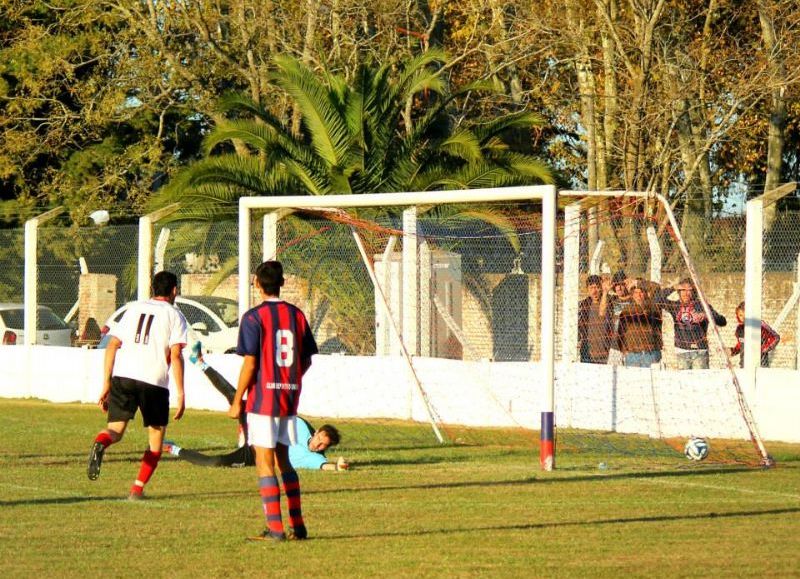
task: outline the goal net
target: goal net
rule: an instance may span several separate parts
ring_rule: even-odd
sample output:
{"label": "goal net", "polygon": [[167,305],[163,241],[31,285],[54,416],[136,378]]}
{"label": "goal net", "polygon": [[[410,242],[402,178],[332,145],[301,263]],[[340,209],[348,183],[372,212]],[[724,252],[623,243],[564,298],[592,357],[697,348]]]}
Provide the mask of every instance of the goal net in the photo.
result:
{"label": "goal net", "polygon": [[[632,460],[654,465],[686,464],[682,446],[689,435],[709,438],[712,461],[759,462],[746,412],[746,402],[731,380],[736,375],[713,360],[719,371],[677,371],[669,315],[661,312],[662,363],[646,367],[581,362],[578,302],[586,296],[585,281],[595,270],[610,279],[617,270],[626,269],[627,278],[656,282],[688,275],[688,265],[678,248],[664,210],[640,198],[582,201],[567,197],[557,227],[548,229],[542,200],[551,189],[533,187],[506,190],[313,198],[245,199],[240,206],[240,246],[249,250],[240,254],[240,304],[254,304],[248,281],[259,262],[270,258],[283,262],[287,281],[281,296],[305,310],[321,352],[306,379],[299,413],[342,426],[346,450],[445,444],[502,445],[537,454],[543,418],[554,407],[560,465]],[[559,267],[547,264],[556,255]],[[724,312],[735,326],[733,312]]]}
{"label": "goal net", "polygon": [[675,215],[661,197],[634,194],[562,193],[564,212],[558,341],[560,362],[556,388],[556,409],[561,457],[573,451],[594,451],[602,462],[647,455],[652,466],[681,461],[687,439],[700,436],[709,442],[711,451],[704,464],[758,464],[771,463],[748,404],[738,357],[730,355],[736,342],[736,307],[743,298],[742,221],[719,215],[709,218],[686,211]]}

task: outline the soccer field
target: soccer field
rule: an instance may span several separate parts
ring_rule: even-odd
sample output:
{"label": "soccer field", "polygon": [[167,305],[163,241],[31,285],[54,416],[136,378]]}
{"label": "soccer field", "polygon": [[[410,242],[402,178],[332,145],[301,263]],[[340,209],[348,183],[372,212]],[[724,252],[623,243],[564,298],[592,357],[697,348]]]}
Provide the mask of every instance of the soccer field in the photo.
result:
{"label": "soccer field", "polygon": [[[0,399],[0,577],[57,576],[171,577],[258,576],[366,577],[689,576],[800,576],[800,445],[768,445],[779,465],[770,470],[688,464],[669,469],[646,469],[638,457],[585,456],[571,462],[566,456],[552,474],[539,471],[537,448],[403,444],[401,437],[380,432],[402,426],[370,426],[369,434],[342,424],[343,444],[332,455],[345,454],[353,463],[352,471],[340,473],[301,471],[304,513],[310,537],[308,541],[276,544],[245,541],[263,527],[254,469],[211,469],[165,457],[147,488],[148,501],[125,501],[147,438],[137,416],[123,441],[107,451],[100,480],[86,479],[86,457],[93,437],[104,424],[104,417],[95,406]],[[221,453],[234,447],[235,424],[218,413],[189,411],[182,421],[171,424],[168,436],[186,445]]]}

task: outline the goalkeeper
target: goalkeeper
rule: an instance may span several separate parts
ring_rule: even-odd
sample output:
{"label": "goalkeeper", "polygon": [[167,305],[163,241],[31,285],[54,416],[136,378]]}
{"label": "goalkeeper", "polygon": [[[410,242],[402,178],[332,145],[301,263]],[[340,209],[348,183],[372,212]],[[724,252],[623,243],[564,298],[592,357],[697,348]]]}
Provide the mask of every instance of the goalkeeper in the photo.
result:
{"label": "goalkeeper", "polygon": [[[349,463],[341,457],[335,462],[329,462],[325,455],[326,451],[340,442],[340,434],[334,426],[326,424],[315,430],[308,421],[298,416],[297,425],[297,443],[289,446],[290,461],[295,468],[332,471],[348,470]],[[240,447],[233,451],[223,455],[207,455],[194,450],[185,449],[170,441],[165,441],[163,451],[200,466],[234,467],[255,466],[255,456],[251,446],[245,442],[247,429],[246,420],[240,419]],[[201,369],[215,387],[231,403],[235,394],[235,389],[221,374],[203,360],[201,342],[195,342],[189,360]],[[242,413],[243,418],[247,415]]]}

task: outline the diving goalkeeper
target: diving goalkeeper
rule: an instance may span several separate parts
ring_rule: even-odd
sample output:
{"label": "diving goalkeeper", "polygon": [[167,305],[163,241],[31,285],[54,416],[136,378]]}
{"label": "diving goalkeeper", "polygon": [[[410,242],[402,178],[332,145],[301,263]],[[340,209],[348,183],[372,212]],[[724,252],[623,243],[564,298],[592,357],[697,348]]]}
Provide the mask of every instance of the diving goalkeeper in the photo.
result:
{"label": "diving goalkeeper", "polygon": [[[347,470],[350,466],[342,456],[335,462],[328,461],[325,455],[326,451],[340,442],[340,434],[334,426],[326,424],[315,430],[308,421],[299,416],[296,424],[297,432],[297,443],[289,446],[290,461],[295,468],[317,470],[336,471]],[[247,425],[245,420],[240,420],[240,436],[241,446],[232,452],[221,455],[207,455],[197,451],[183,448],[172,441],[164,441],[163,451],[200,466],[233,467],[255,466],[255,455],[250,445],[246,443]],[[214,386],[231,403],[235,394],[235,389],[222,375],[204,361],[200,341],[193,345],[189,360],[201,369]]]}

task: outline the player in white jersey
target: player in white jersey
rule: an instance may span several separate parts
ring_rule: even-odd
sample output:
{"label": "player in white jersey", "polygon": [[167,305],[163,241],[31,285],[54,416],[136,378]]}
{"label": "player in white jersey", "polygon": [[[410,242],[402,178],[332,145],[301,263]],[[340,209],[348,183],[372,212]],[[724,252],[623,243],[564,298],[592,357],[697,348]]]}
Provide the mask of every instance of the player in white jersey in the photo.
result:
{"label": "player in white jersey", "polygon": [[90,452],[87,475],[91,481],[98,478],[104,453],[107,447],[121,440],[128,423],[140,408],[144,426],[148,428],[149,448],[144,454],[139,474],[131,489],[129,498],[134,500],[142,498],[143,489],[155,470],[161,457],[162,444],[169,419],[169,372],[171,368],[177,393],[177,408],[173,419],[179,420],[185,410],[182,349],[187,341],[187,322],[183,315],[173,304],[177,295],[177,279],[174,273],[163,271],[155,275],[153,282],[153,298],[138,302],[129,307],[114,332],[106,348],[104,368],[104,385],[98,404],[108,414],[107,427],[97,435]]}

